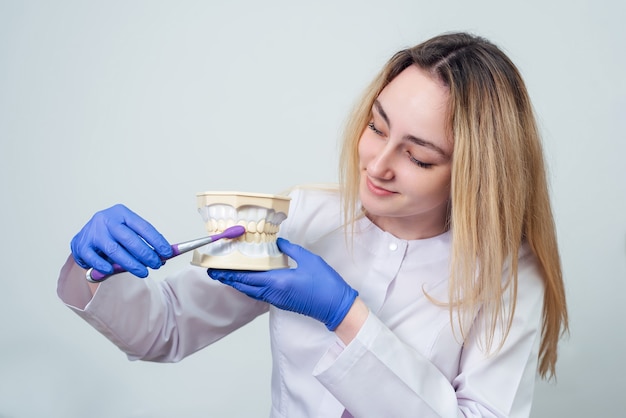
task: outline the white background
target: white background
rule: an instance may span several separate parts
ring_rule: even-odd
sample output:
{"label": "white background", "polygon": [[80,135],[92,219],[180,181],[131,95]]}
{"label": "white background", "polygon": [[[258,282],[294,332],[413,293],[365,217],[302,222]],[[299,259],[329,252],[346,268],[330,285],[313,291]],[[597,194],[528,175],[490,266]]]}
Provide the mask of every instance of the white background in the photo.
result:
{"label": "white background", "polygon": [[[393,52],[445,31],[466,30],[485,36],[501,46],[518,65],[527,82],[544,137],[571,316],[571,335],[561,346],[557,383],[538,383],[532,417],[622,417],[626,342],[626,81],[625,40],[626,3],[620,1],[540,0],[524,1],[264,1],[0,1],[0,168],[2,264],[0,315],[0,417],[261,417],[268,416],[270,363],[266,317],[176,365],[129,362],[120,351],[61,304],[56,295],[56,276],[69,251],[69,240],[95,211],[121,201],[151,221],[172,243],[204,235],[204,227],[195,207],[195,192],[207,190],[233,190],[275,193],[297,183],[335,181],[339,133],[347,114],[360,92]],[[154,275],[159,279],[189,259],[169,263]]]}

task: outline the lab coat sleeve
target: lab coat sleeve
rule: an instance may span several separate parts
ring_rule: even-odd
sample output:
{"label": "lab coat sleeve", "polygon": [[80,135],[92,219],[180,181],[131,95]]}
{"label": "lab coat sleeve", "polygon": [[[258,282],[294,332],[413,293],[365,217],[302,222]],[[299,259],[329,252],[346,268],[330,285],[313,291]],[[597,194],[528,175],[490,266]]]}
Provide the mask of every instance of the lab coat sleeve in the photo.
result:
{"label": "lab coat sleeve", "polygon": [[211,279],[203,268],[190,266],[174,276],[161,281],[138,278],[127,273],[118,274],[101,283],[92,298],[85,279],[85,270],[79,267],[70,256],[61,270],[57,290],[58,295],[66,305],[126,353],[131,360],[137,359],[162,362],[175,362],[216,341],[268,311],[268,305],[251,299],[231,288]]}
{"label": "lab coat sleeve", "polygon": [[517,304],[511,329],[502,350],[486,355],[478,341],[481,335],[478,327],[469,334],[464,343],[457,376],[450,382],[427,357],[405,344],[371,312],[364,325],[355,339],[345,347],[337,346],[331,348],[320,361],[313,374],[346,408],[355,417],[379,417],[383,416],[404,417],[416,416],[415,411],[429,410],[430,414],[419,414],[423,417],[529,417],[536,373],[543,298],[543,286],[535,261],[527,259],[520,266]]}

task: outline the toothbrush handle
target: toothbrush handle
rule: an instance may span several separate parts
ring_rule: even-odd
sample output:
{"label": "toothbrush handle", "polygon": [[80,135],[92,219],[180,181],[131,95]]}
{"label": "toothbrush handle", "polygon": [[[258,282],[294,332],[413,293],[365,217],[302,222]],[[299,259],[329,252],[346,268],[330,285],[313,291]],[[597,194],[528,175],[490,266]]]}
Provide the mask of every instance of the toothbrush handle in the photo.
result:
{"label": "toothbrush handle", "polygon": [[[112,264],[113,272],[108,274],[101,273],[101,272],[92,268],[88,269],[86,273],[86,280],[92,283],[99,283],[105,280],[109,277],[113,275],[128,271],[117,263]],[[167,259],[180,255],[181,253],[178,248],[178,244],[171,245],[173,252],[172,257],[165,258],[161,257],[162,265],[164,264]]]}
{"label": "toothbrush handle", "polygon": [[87,281],[94,283],[98,283],[103,281],[110,276],[119,273],[126,271],[124,268],[117,264],[113,264],[113,272],[109,274],[105,274],[98,271],[92,268],[88,269],[86,273],[86,277]]}
{"label": "toothbrush handle", "polygon": [[[193,250],[223,238],[235,238],[241,236],[245,231],[244,227],[237,225],[227,229],[227,230],[222,233],[202,238],[171,245],[172,251],[172,256],[165,258],[161,258],[163,265],[167,259],[175,257],[179,255]],[[117,264],[113,264],[113,272],[109,274],[102,273],[92,268],[88,269],[86,273],[86,280],[92,283],[99,283],[105,280],[112,275],[127,271],[123,267]]]}
{"label": "toothbrush handle", "polygon": [[[172,258],[207,244],[215,240],[215,236],[171,245],[172,251],[172,255],[166,258],[162,257],[162,266],[168,258]],[[99,283],[105,280],[109,277],[116,274],[128,271],[118,264],[113,264],[113,272],[108,274],[102,273],[92,268],[88,269],[86,273],[86,280],[92,283]]]}

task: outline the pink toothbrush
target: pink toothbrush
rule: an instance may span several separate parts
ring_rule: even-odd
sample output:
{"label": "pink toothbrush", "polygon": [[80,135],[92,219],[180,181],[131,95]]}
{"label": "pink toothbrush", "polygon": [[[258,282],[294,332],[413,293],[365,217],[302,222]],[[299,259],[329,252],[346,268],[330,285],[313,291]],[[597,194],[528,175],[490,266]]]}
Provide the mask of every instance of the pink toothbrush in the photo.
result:
{"label": "pink toothbrush", "polygon": [[[224,238],[231,239],[239,237],[245,233],[245,228],[240,225],[235,225],[225,230],[221,233],[206,237],[171,245],[173,252],[172,256],[166,258],[162,258],[163,262],[166,260],[198,248],[213,242]],[[115,274],[126,271],[124,268],[117,264],[113,264],[114,273],[108,274],[104,274],[91,268],[86,272],[86,280],[92,283],[99,283],[105,280],[109,277]]]}

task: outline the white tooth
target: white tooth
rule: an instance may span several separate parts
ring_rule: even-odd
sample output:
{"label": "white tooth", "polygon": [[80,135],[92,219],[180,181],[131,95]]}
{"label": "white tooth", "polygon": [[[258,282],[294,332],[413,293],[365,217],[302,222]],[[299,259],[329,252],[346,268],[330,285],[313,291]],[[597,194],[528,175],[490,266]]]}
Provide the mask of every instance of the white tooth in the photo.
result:
{"label": "white tooth", "polygon": [[245,215],[247,221],[252,221],[256,219],[256,207],[252,206],[247,206],[245,212],[244,211]]}
{"label": "white tooth", "polygon": [[248,232],[255,233],[257,232],[257,225],[255,222],[251,221],[247,224],[247,228],[246,228]]}
{"label": "white tooth", "polygon": [[249,222],[257,219],[256,216],[256,207],[252,206],[247,206],[243,208],[240,208],[239,213],[241,218],[244,219]]}
{"label": "white tooth", "polygon": [[257,223],[256,228],[256,229],[258,232],[262,232],[266,229],[265,228],[266,223],[264,219],[262,219]]}
{"label": "white tooth", "polygon": [[216,231],[217,229],[217,221],[213,218],[212,217],[209,221],[209,230],[212,231]]}
{"label": "white tooth", "polygon": [[224,219],[219,219],[217,222],[217,228],[219,231],[223,231],[225,229],[226,223]]}
{"label": "white tooth", "polygon": [[247,232],[245,234],[245,239],[246,243],[250,243],[253,242],[254,238],[254,234]]}
{"label": "white tooth", "polygon": [[256,233],[252,235],[254,235],[254,241],[257,245],[258,244],[261,242],[261,234]]}
{"label": "white tooth", "polygon": [[218,219],[222,219],[235,218],[236,211],[233,207],[229,205],[220,204],[210,205],[210,217]]}
{"label": "white tooth", "polygon": [[235,223],[234,219],[230,218],[226,221],[226,228],[229,228],[235,225]]}

